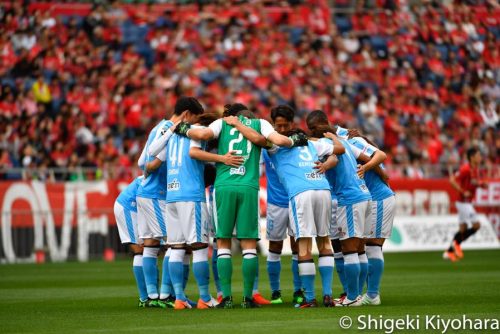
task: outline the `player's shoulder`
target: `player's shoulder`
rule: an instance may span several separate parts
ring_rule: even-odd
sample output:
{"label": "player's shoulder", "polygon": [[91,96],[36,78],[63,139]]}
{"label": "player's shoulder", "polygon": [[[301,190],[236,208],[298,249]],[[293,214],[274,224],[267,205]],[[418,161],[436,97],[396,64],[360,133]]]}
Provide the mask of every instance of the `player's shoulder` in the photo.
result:
{"label": "player's shoulder", "polygon": [[354,138],[349,138],[347,141],[352,144],[357,145],[362,145],[364,146],[368,144],[366,140],[364,138],[360,137],[352,137]]}
{"label": "player's shoulder", "polygon": [[471,170],[470,164],[469,163],[465,163],[460,166],[459,171],[461,173],[469,173]]}

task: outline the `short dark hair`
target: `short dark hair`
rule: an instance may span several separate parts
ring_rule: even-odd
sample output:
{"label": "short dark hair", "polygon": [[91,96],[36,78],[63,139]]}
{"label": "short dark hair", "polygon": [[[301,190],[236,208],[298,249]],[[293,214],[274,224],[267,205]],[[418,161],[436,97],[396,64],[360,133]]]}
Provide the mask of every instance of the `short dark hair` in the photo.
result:
{"label": "short dark hair", "polygon": [[211,112],[207,112],[198,116],[198,123],[199,123],[204,126],[207,126],[219,118],[219,115],[216,113]]}
{"label": "short dark hair", "polygon": [[313,110],[307,115],[306,122],[308,126],[314,124],[319,123],[324,124],[328,124],[328,118],[326,114],[321,110]]}
{"label": "short dark hair", "polygon": [[325,132],[330,132],[335,133],[336,131],[329,124],[327,114],[320,110],[314,110],[307,115],[306,119],[306,123],[313,137],[322,138]]}
{"label": "short dark hair", "polygon": [[281,117],[285,118],[288,122],[293,122],[295,114],[295,112],[290,106],[286,105],[280,105],[271,109],[271,119],[275,122],[277,117]]}
{"label": "short dark hair", "polygon": [[237,116],[241,116],[240,115],[249,119],[257,119],[257,116],[252,111],[248,110],[242,110],[237,113]]}
{"label": "short dark hair", "polygon": [[466,153],[467,157],[468,160],[470,161],[473,156],[477,154],[478,151],[479,153],[479,149],[476,147],[472,147],[468,149]]}
{"label": "short dark hair", "polygon": [[174,112],[175,115],[179,115],[183,113],[181,112],[188,111],[197,115],[201,114],[205,111],[203,107],[197,99],[193,97],[181,96],[177,101],[175,105]]}
{"label": "short dark hair", "polygon": [[233,103],[235,104],[225,105],[224,107],[224,111],[223,115],[224,117],[231,116],[236,116],[239,112],[244,110],[248,110],[248,107],[245,105],[241,103]]}
{"label": "short dark hair", "polygon": [[299,128],[295,128],[293,129],[292,129],[286,132],[285,136],[290,136],[296,134],[302,134],[308,136],[306,132],[303,130]]}

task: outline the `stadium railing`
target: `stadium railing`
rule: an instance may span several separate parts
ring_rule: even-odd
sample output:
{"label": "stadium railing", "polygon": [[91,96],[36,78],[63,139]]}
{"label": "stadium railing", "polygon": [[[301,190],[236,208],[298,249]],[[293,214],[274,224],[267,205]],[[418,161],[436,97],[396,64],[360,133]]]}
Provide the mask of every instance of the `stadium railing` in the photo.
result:
{"label": "stadium railing", "polygon": [[[100,167],[78,167],[34,168],[8,168],[0,166],[0,181],[5,180],[13,181],[16,180],[36,180],[52,182],[63,181],[102,180],[125,180],[134,178],[142,174],[142,171],[137,167],[112,166]],[[459,168],[459,165],[439,164],[419,164],[418,166],[412,165],[387,165],[386,168],[389,175],[392,178],[430,179],[448,177],[451,173]],[[492,179],[500,176],[500,165],[483,166],[484,177]]]}

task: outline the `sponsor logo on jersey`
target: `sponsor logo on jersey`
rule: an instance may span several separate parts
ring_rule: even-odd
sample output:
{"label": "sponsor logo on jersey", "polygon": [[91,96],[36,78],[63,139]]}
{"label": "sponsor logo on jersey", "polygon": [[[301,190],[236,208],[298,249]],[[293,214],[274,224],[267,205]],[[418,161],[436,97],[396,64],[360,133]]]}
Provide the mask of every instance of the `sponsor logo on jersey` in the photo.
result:
{"label": "sponsor logo on jersey", "polygon": [[180,184],[178,180],[176,179],[175,178],[172,182],[167,184],[167,191],[176,191],[180,190]]}
{"label": "sponsor logo on jersey", "polygon": [[231,168],[230,171],[230,175],[245,175],[246,171],[246,170],[244,166],[241,166],[237,168]]}
{"label": "sponsor logo on jersey", "polygon": [[305,176],[307,180],[311,180],[316,181],[314,180],[319,180],[323,179],[323,175],[319,173],[315,172],[310,172],[312,173],[305,173]]}
{"label": "sponsor logo on jersey", "polygon": [[168,175],[178,175],[179,173],[179,169],[175,168],[177,169],[169,169],[168,171]]}
{"label": "sponsor logo on jersey", "polygon": [[369,191],[366,185],[364,184],[362,184],[361,183],[360,188],[363,192],[369,192]]}

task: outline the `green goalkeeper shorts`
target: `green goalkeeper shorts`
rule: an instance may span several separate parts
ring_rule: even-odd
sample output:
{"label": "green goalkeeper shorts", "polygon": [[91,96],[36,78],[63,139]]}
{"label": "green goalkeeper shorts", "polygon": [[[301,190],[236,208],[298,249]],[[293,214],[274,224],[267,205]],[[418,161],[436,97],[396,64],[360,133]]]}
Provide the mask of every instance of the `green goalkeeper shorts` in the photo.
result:
{"label": "green goalkeeper shorts", "polygon": [[215,207],[214,218],[217,238],[232,238],[235,229],[237,239],[259,239],[259,234],[258,189],[246,186],[234,187],[236,186],[221,186],[215,188]]}

